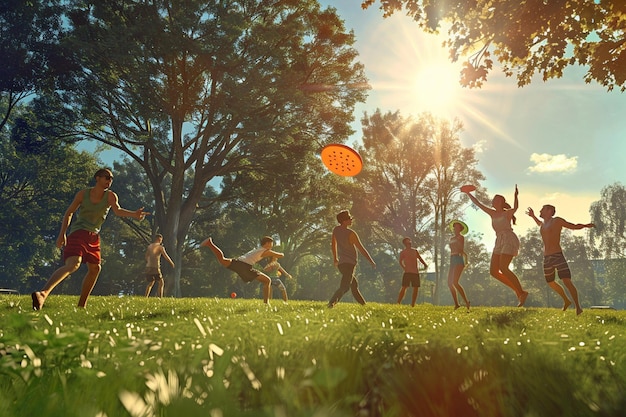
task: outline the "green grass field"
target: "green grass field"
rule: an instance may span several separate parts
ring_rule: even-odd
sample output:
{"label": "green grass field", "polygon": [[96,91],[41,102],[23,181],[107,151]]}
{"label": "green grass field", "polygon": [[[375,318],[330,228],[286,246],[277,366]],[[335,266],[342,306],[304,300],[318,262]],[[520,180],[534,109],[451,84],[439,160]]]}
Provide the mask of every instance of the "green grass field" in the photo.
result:
{"label": "green grass field", "polygon": [[406,306],[370,303],[365,306],[344,302],[329,310],[323,302],[273,301],[269,308],[259,300],[221,299],[163,299],[135,297],[92,297],[87,309],[76,309],[77,297],[52,295],[41,312],[31,312],[30,296],[0,296],[0,416],[112,417],[117,416],[288,416],[399,416],[623,416],[626,409],[626,311],[587,310],[579,317],[572,310],[475,307],[470,312],[432,305]]}

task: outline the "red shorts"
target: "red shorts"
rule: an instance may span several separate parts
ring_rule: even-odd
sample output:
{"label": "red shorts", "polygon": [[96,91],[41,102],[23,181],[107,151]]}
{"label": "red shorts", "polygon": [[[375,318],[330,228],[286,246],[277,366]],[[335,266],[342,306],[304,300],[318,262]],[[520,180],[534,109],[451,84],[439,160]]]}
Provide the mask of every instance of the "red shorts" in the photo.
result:
{"label": "red shorts", "polygon": [[78,256],[82,258],[82,263],[96,264],[100,264],[101,260],[100,251],[100,245],[99,234],[80,229],[73,232],[67,237],[66,245],[63,251],[63,257],[65,262],[69,257]]}

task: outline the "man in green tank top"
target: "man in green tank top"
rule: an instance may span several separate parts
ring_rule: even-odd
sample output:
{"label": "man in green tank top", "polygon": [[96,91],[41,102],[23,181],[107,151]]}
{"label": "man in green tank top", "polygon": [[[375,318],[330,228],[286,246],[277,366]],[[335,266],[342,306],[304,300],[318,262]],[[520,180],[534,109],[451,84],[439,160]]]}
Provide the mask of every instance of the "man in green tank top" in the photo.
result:
{"label": "man in green tank top", "polygon": [[[141,221],[150,213],[144,212],[143,207],[134,211],[127,210],[120,207],[117,194],[109,190],[114,176],[109,169],[99,169],[94,176],[96,182],[94,188],[80,189],[64,215],[56,244],[57,248],[63,248],[64,265],[56,270],[49,279],[42,290],[33,292],[31,296],[34,310],[40,310],[51,291],[68,276],[77,271],[82,263],[86,263],[88,270],[83,282],[78,307],[85,307],[88,298],[98,278],[101,268],[99,231],[110,209],[117,215],[121,217],[131,217]],[[77,210],[76,220],[71,223],[73,217]],[[69,226],[69,235],[65,235]]]}

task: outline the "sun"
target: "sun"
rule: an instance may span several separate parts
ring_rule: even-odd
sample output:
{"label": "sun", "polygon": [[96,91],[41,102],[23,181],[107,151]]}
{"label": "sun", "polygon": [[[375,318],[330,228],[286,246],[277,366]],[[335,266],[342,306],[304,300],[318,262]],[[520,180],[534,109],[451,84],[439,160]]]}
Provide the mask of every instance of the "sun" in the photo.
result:
{"label": "sun", "polygon": [[459,83],[459,73],[457,69],[454,65],[447,61],[433,60],[430,62],[419,65],[414,76],[414,83],[412,89],[413,100],[415,101],[415,107],[421,107],[436,115],[444,117],[453,117],[457,109],[457,105],[461,99],[460,90],[462,88]]}
{"label": "sun", "polygon": [[373,34],[365,45],[366,54],[379,54],[381,49],[385,49],[388,59],[377,61],[374,66],[370,67],[373,91],[384,107],[401,109],[405,112],[415,115],[426,112],[442,118],[452,118],[460,112],[463,88],[460,84],[461,63],[450,61],[447,49],[442,46],[445,35],[426,34],[410,20],[396,18],[391,30],[386,30]]}

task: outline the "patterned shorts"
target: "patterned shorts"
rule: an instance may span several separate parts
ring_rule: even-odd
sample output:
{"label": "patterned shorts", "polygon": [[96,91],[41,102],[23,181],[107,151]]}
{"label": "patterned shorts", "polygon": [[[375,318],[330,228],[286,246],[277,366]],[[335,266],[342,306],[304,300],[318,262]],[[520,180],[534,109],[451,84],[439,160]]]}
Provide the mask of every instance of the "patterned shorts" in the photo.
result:
{"label": "patterned shorts", "polygon": [[553,282],[555,279],[555,273],[558,272],[559,279],[566,279],[571,278],[571,272],[568,266],[568,264],[562,252],[552,254],[544,257],[543,266],[546,282]]}

